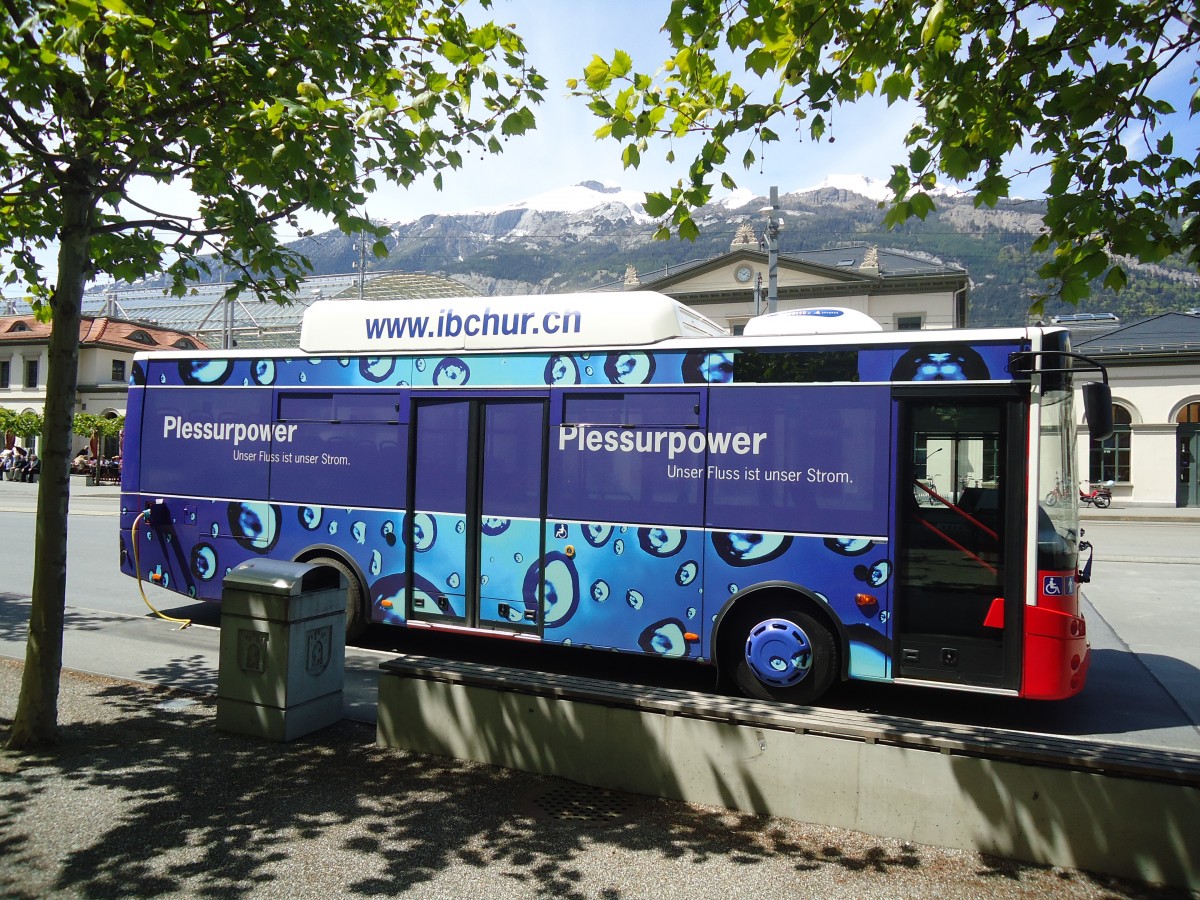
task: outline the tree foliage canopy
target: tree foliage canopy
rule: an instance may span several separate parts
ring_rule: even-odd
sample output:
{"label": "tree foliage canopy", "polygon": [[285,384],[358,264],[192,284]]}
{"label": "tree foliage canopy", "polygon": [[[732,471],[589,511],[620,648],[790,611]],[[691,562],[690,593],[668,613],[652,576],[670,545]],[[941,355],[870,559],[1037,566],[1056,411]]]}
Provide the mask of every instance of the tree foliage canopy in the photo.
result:
{"label": "tree foliage canopy", "polygon": [[[636,167],[656,135],[672,141],[699,132],[704,140],[685,178],[667,192],[647,195],[647,211],[672,218],[659,236],[696,234],[690,211],[708,201],[714,181],[734,188],[733,167],[755,162],[755,149],[777,140],[789,124],[815,142],[829,138],[833,109],[871,95],[914,103],[920,116],[906,136],[907,158],[893,166],[888,224],[926,216],[935,206],[930,191],[944,178],[970,187],[977,204],[992,205],[1009,194],[1014,161],[1032,153],[1035,167],[1049,168],[1048,213],[1034,249],[1054,251],[1041,274],[1055,283],[1058,295],[1073,302],[1086,295],[1093,279],[1118,288],[1126,280],[1121,257],[1154,262],[1178,253],[1200,268],[1200,200],[1197,147],[1178,146],[1163,122],[1176,111],[1166,99],[1170,77],[1194,78],[1200,26],[1192,17],[1193,6],[1165,0],[1097,0],[1091,3],[1010,0],[673,0],[664,28],[674,52],[657,76],[638,72],[628,54],[617,50],[610,59],[595,57],[572,87],[605,123],[596,134],[622,142],[624,165]],[[1200,94],[1191,95],[1188,117],[1200,110]]]}
{"label": "tree foliage canopy", "polygon": [[[276,226],[297,226],[301,209],[327,215],[344,230],[379,233],[358,210],[380,177],[403,185],[428,172],[438,187],[444,170],[457,168],[470,148],[499,153],[503,138],[529,130],[544,81],[527,63],[524,44],[512,29],[476,21],[467,0],[175,0],[4,0],[0,7],[0,250],[14,259],[5,282],[24,284],[40,317],[54,320],[47,348],[48,366],[30,623],[21,695],[7,746],[17,749],[53,742],[57,734],[57,698],[65,610],[67,509],[81,309],[85,283],[99,272],[123,281],[165,273],[176,296],[216,261],[229,276],[228,296],[250,289],[265,299],[289,301],[310,265],[304,256],[285,246]],[[37,253],[57,244],[59,273],[53,287],[44,278]],[[187,185],[191,195],[167,189]]]}
{"label": "tree foliage canopy", "polygon": [[93,413],[79,412],[73,417],[71,429],[73,434],[90,438],[117,438],[124,429],[125,416],[119,416],[107,417]]}
{"label": "tree foliage canopy", "polygon": [[[213,253],[240,289],[254,286],[281,300],[304,269],[302,257],[280,246],[273,225],[290,222],[302,208],[326,214],[345,230],[370,230],[357,211],[380,177],[403,185],[428,172],[439,187],[444,170],[460,166],[469,147],[498,153],[503,136],[520,134],[534,125],[530,104],[540,100],[541,77],[526,65],[524,44],[512,30],[489,23],[472,24],[457,0],[327,3],[125,0],[81,0],[52,4],[6,0],[0,31],[0,247],[12,251],[17,265],[6,274],[8,283],[24,283],[37,301],[50,298],[34,253],[81,226],[64,218],[64,195],[80,194],[89,213],[81,225],[91,236],[85,272],[130,280],[167,271],[177,294],[208,264],[197,256]],[[196,200],[154,187],[188,184]]]}
{"label": "tree foliage canopy", "polygon": [[40,434],[43,426],[43,416],[30,410],[18,411],[0,407],[0,439],[9,434],[28,440]]}

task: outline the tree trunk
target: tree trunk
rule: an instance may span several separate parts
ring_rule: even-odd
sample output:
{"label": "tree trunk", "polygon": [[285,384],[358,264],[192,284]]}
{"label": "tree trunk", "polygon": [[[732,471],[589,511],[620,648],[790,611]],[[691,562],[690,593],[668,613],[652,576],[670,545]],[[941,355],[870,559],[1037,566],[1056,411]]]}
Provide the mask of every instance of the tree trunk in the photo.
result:
{"label": "tree trunk", "polygon": [[57,717],[66,602],[67,542],[71,429],[76,400],[82,296],[90,265],[90,244],[95,202],[87,185],[65,188],[63,200],[64,225],[60,237],[58,278],[50,304],[53,318],[48,350],[47,390],[41,447],[42,467],[38,490],[31,611],[21,691],[7,746],[18,751],[51,744],[59,737]]}

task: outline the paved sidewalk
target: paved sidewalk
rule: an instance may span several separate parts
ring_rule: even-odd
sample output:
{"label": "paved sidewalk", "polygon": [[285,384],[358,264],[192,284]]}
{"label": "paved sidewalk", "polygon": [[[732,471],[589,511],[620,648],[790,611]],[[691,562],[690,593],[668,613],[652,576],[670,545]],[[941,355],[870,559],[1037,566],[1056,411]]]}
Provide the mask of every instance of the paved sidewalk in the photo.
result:
{"label": "paved sidewalk", "polygon": [[1133,522],[1137,521],[1150,522],[1189,524],[1200,523],[1200,507],[1173,508],[1167,507],[1133,506],[1123,506],[1115,505],[1103,510],[1085,506],[1080,506],[1080,518],[1085,525],[1093,522],[1122,521]]}
{"label": "paved sidewalk", "polygon": [[[375,747],[374,726],[348,717],[373,715],[351,683],[374,675],[374,658],[348,668],[347,720],[289,745],[280,745],[215,730],[213,634],[187,633],[183,666],[159,674],[194,693],[131,682],[111,659],[94,669],[102,675],[64,672],[60,701],[64,740],[53,752],[29,757],[0,752],[0,897],[352,897],[356,896],[654,898],[923,898],[1195,898],[1199,896],[1063,869],[1045,868],[784,820],[592,789],[557,779]],[[1082,510],[1085,523],[1110,520],[1200,522],[1200,510]],[[7,736],[19,692],[21,663],[0,657],[0,745]],[[72,514],[99,515],[116,487],[72,488],[72,497],[90,501]],[[130,616],[127,641],[161,640],[154,621]],[[29,504],[35,486],[13,485],[19,490],[0,494],[0,506]],[[126,648],[109,630],[105,644],[118,657]]]}
{"label": "paved sidewalk", "polygon": [[[66,671],[59,700],[63,740],[53,752],[29,756],[0,752],[0,896],[17,898],[126,896],[183,897],[350,897],[362,895],[441,897],[766,898],[1029,898],[1166,898],[1198,896],[1062,869],[1038,867],[777,819],[593,789],[560,780],[374,746],[374,728],[348,720],[287,745],[217,732],[212,698]],[[7,736],[18,694],[21,663],[0,658],[0,740]]]}

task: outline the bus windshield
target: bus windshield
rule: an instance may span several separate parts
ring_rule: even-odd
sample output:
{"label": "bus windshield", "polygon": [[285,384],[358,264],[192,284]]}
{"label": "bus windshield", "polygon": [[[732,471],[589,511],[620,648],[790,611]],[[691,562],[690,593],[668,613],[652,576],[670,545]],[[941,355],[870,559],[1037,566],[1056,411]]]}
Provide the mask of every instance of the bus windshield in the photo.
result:
{"label": "bus windshield", "polygon": [[1055,388],[1044,392],[1042,397],[1039,456],[1038,568],[1043,569],[1074,570],[1077,560],[1079,525],[1075,456],[1076,434],[1073,410],[1073,394],[1069,388],[1065,390]]}

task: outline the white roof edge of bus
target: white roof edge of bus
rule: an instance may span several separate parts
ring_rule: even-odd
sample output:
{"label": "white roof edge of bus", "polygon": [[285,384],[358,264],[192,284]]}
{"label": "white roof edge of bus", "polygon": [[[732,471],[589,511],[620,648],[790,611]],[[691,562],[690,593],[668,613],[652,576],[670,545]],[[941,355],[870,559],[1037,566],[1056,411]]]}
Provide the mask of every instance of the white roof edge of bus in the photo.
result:
{"label": "white roof edge of bus", "polygon": [[[865,346],[895,344],[911,345],[949,341],[960,343],[1030,340],[1035,332],[1050,333],[1065,331],[1063,326],[1005,326],[958,329],[931,329],[912,331],[886,331],[845,335],[847,340],[838,340],[839,336],[823,334],[736,336],[723,332],[714,336],[695,336],[664,340],[655,350],[710,348],[717,349],[737,349],[747,347]],[[332,351],[315,352],[285,347],[229,349],[215,348],[188,350],[165,348],[158,350],[138,350],[134,359],[157,358],[161,359],[228,358],[274,358],[334,355]],[[562,349],[600,351],[618,349],[628,345],[628,341],[615,340],[601,344],[564,344]]]}
{"label": "white roof edge of bus", "polygon": [[883,330],[882,325],[864,312],[842,307],[821,306],[786,310],[760,315],[746,322],[743,334],[750,336],[761,336],[879,332]]}
{"label": "white roof edge of bus", "polygon": [[649,291],[465,297],[378,301],[352,300],[319,300],[304,313],[299,349],[312,353],[368,353],[515,350],[603,344],[646,345],[673,338],[725,336],[729,332],[691,308],[666,295]]}

